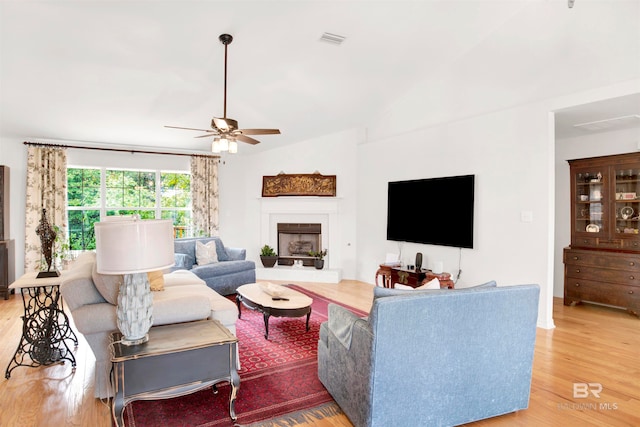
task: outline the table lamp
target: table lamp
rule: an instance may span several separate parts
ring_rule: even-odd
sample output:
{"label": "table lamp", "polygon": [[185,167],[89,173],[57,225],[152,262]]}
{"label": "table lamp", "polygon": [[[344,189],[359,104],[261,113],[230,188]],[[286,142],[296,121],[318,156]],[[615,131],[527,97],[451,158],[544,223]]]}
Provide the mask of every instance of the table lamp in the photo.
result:
{"label": "table lamp", "polygon": [[117,309],[117,325],[122,335],[122,345],[136,345],[148,341],[148,332],[153,322],[153,300],[148,279],[147,272],[165,269],[174,265],[173,225],[171,220],[141,220],[137,217],[95,223],[96,252],[97,272],[102,274],[123,275],[123,281],[119,289]]}

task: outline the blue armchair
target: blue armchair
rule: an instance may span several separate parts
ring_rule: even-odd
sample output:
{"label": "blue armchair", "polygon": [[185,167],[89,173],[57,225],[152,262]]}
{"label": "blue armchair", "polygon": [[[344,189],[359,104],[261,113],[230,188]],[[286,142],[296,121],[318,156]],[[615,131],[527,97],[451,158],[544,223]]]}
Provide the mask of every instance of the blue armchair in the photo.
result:
{"label": "blue armchair", "polygon": [[318,349],[318,372],[320,380],[355,426],[384,427],[392,425],[417,426],[453,426],[528,408],[535,340],[539,291],[538,284],[502,287],[488,286],[455,290],[409,291],[375,288],[373,305],[368,318],[361,318],[337,305],[329,305],[329,320],[321,325]]}

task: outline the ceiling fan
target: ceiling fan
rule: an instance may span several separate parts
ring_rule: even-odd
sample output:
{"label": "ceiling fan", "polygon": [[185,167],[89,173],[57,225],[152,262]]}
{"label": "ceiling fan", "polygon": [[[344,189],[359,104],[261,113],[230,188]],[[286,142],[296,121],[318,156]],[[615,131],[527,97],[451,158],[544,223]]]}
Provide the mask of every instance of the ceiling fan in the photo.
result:
{"label": "ceiling fan", "polygon": [[190,130],[207,132],[203,135],[196,136],[196,138],[201,138],[214,136],[214,140],[212,144],[212,152],[217,153],[224,151],[231,153],[237,153],[237,141],[254,145],[261,142],[247,135],[257,135],[280,134],[280,129],[239,129],[237,121],[227,117],[226,104],[227,106],[227,46],[232,42],[233,38],[230,34],[221,34],[219,37],[220,42],[225,46],[224,57],[224,109],[222,118],[213,117],[211,124],[211,129],[202,129],[172,126],[164,126],[168,128]]}

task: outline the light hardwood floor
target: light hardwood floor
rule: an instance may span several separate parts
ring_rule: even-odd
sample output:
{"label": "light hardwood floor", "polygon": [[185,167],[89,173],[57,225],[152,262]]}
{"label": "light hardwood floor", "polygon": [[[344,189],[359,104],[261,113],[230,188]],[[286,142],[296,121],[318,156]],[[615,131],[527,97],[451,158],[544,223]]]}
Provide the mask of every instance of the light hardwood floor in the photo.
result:
{"label": "light hardwood floor", "polygon": [[[584,304],[576,307],[564,307],[561,299],[554,299],[554,318],[557,327],[553,330],[538,329],[534,361],[530,409],[471,424],[477,426],[640,426],[640,320],[622,310]],[[39,368],[19,367],[12,371],[10,380],[4,379],[0,385],[0,426],[10,427],[17,426],[76,426],[111,427],[110,412],[107,403],[93,398],[93,357],[84,339],[78,334],[80,343],[75,353],[78,362],[75,374],[68,363]],[[6,368],[18,344],[22,326],[22,302],[19,296],[12,296],[8,301],[0,300],[0,361],[2,369]],[[300,284],[311,290],[365,311],[369,310],[372,298],[372,286],[361,282],[344,281],[337,285],[310,283]],[[598,383],[602,385],[600,398],[573,398],[573,383]],[[305,426],[352,426],[345,416],[335,416]]]}

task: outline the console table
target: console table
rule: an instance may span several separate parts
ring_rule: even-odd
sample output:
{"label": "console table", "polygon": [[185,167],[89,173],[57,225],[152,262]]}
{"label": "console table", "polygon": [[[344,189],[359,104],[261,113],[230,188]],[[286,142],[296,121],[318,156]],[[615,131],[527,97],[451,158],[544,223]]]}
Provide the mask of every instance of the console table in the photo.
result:
{"label": "console table", "polygon": [[391,268],[390,287],[394,288],[396,283],[410,286],[415,288],[435,278],[438,278],[441,288],[445,288],[454,289],[454,283],[451,279],[450,273],[434,273],[430,270],[426,269],[412,269],[412,270],[400,268]]}
{"label": "console table", "polygon": [[223,381],[228,381],[231,387],[229,407],[231,419],[236,421],[235,400],[240,384],[240,379],[237,370],[237,338],[216,320],[204,320],[194,322],[182,323],[151,327],[149,331],[149,341],[138,345],[127,346],[120,343],[122,333],[115,331],[110,336],[111,361],[113,365],[112,380],[116,392],[112,402],[112,415],[116,426],[123,426],[123,414],[125,406],[134,400],[146,400],[170,398],[180,396],[211,386],[217,394],[216,384]]}
{"label": "console table", "polygon": [[12,370],[19,366],[35,367],[57,363],[67,360],[71,362],[74,371],[77,362],[66,341],[71,340],[77,348],[78,340],[70,326],[68,317],[63,310],[62,300],[60,299],[59,286],[62,281],[62,277],[36,278],[37,272],[26,274],[10,285],[8,289],[20,289],[22,296],[24,309],[22,335],[15,353],[6,370],[5,377],[9,379]]}

